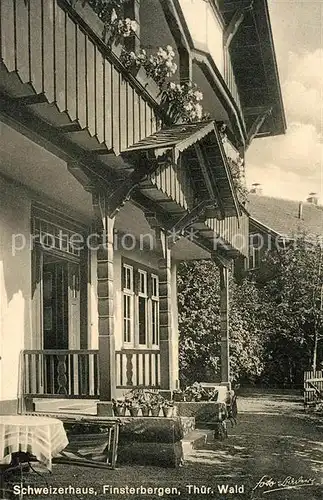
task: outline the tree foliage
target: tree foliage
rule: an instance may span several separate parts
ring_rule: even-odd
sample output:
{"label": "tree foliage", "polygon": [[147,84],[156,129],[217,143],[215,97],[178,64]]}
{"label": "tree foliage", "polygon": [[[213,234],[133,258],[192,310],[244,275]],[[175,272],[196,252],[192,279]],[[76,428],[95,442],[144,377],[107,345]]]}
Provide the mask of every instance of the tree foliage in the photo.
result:
{"label": "tree foliage", "polygon": [[[182,262],[178,270],[178,296],[180,343],[180,363],[181,379],[184,384],[191,383],[195,381],[220,380],[220,336],[219,272],[217,266],[211,261]],[[258,376],[262,368],[262,350],[259,340],[260,331],[259,326],[248,309],[251,304],[255,306],[258,302],[258,292],[253,283],[246,281],[238,286],[231,277],[230,292],[230,301],[232,305],[230,309],[230,327],[231,373],[233,379],[253,379]]]}
{"label": "tree foliage", "polygon": [[304,370],[310,370],[318,353],[321,361],[323,356],[317,349],[322,332],[323,321],[321,297],[322,287],[322,251],[319,244],[308,244],[304,236],[297,238],[286,250],[278,252],[271,252],[266,255],[263,265],[272,268],[274,272],[271,279],[261,286],[260,295],[266,317],[266,341],[264,346],[266,359],[266,363],[263,376],[268,383],[282,385],[293,385],[302,383]]}
{"label": "tree foliage", "polygon": [[[303,372],[312,368],[313,364],[318,368],[323,359],[323,354],[320,342],[323,334],[322,295],[323,256],[320,245],[312,242],[310,246],[304,236],[298,238],[287,249],[268,252],[263,259],[262,267],[266,276],[265,282],[259,280],[256,274],[247,276],[241,283],[237,284],[231,275],[230,282],[230,358],[232,379],[246,382],[263,383],[272,386],[293,386],[301,384],[303,380]],[[220,380],[220,342],[219,273],[215,264],[210,261],[183,262],[178,269],[179,331],[180,329],[180,365],[181,379],[184,384],[199,381]]]}

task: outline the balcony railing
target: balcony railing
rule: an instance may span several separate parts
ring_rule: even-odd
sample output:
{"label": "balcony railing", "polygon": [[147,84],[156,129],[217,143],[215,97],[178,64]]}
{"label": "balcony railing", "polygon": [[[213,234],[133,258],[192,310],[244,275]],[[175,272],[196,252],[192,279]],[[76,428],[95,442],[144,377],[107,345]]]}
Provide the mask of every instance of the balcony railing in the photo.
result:
{"label": "balcony railing", "polygon": [[159,127],[160,120],[156,113],[158,106],[151,94],[148,86],[149,81],[141,83],[122,67],[116,51],[107,45],[104,36],[104,25],[88,4],[80,1],[73,4],[67,0],[40,1],[36,0],[25,1],[0,0],[0,92],[4,92],[12,98],[25,98],[19,103],[31,103],[33,112],[47,123],[58,128],[73,124],[71,139],[83,148],[94,151],[98,149],[117,154],[132,144],[154,133]]}

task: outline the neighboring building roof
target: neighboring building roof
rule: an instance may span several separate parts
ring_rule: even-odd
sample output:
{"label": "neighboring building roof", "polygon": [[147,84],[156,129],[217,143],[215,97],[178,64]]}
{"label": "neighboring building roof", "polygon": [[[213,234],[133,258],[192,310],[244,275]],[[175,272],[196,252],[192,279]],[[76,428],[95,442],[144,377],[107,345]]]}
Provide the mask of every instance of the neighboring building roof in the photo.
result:
{"label": "neighboring building roof", "polygon": [[279,234],[293,238],[298,234],[307,234],[312,236],[323,235],[323,206],[313,204],[313,203],[302,202],[301,215],[299,219],[300,202],[296,201],[277,198],[260,195],[250,194],[248,206],[246,207],[250,214],[252,224],[252,219]]}

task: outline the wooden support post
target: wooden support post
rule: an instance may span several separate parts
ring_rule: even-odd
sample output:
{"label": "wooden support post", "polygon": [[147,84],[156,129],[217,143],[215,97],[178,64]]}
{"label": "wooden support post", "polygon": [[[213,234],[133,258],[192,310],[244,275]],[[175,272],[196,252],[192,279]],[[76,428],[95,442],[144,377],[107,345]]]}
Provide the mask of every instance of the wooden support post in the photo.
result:
{"label": "wooden support post", "polygon": [[190,53],[186,48],[182,46],[178,46],[179,60],[179,68],[180,80],[181,84],[187,83],[192,81],[192,58]]}
{"label": "wooden support post", "polygon": [[125,46],[128,51],[132,51],[137,52],[140,48],[140,0],[128,0],[124,5],[124,17],[129,18],[137,22],[137,30],[135,36],[133,37],[124,38]]}
{"label": "wooden support post", "polygon": [[225,48],[228,49],[232,40],[236,34],[245,17],[248,12],[252,11],[253,5],[253,1],[248,5],[243,5],[235,11],[224,33],[223,38]]}
{"label": "wooden support post", "polygon": [[229,341],[229,272],[228,268],[223,266],[219,266],[220,276],[220,322],[221,344],[221,383],[230,382],[230,367],[229,360],[230,362]]}
{"label": "wooden support post", "polygon": [[159,296],[160,318],[160,365],[161,381],[160,386],[162,390],[167,391],[174,389],[176,383],[175,378],[177,379],[173,365],[173,359],[172,324],[172,304],[171,269],[171,251],[169,247],[167,238],[165,234],[162,230],[159,230],[163,249],[163,257],[159,263]]}
{"label": "wooden support post", "polygon": [[98,300],[99,356],[100,390],[99,392],[101,401],[111,401],[115,396],[116,385],[115,376],[115,350],[114,327],[114,249],[113,240],[114,242],[114,220],[106,216],[103,221],[104,227],[102,238],[102,242],[97,252],[97,274],[98,286],[97,290]]}

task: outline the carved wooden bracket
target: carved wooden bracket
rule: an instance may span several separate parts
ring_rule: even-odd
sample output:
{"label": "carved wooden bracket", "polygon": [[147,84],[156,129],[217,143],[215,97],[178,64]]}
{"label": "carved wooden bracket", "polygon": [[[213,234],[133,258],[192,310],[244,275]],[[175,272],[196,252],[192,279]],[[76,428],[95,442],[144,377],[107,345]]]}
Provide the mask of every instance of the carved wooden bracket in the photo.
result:
{"label": "carved wooden bracket", "polygon": [[223,36],[224,46],[227,50],[233,38],[237,32],[245,17],[248,12],[252,10],[253,6],[253,0],[249,5],[238,8],[234,14],[233,15],[225,31]]}
{"label": "carved wooden bracket", "polygon": [[233,265],[233,260],[225,257],[218,251],[216,251],[212,253],[211,258],[219,268],[226,268],[231,270]]}
{"label": "carved wooden bracket", "polygon": [[250,145],[253,139],[258,133],[261,127],[265,121],[267,117],[271,114],[272,110],[271,106],[265,110],[262,114],[259,114],[251,126],[249,132],[248,130],[248,134],[246,142],[246,148]]}
{"label": "carved wooden bracket", "polygon": [[67,163],[67,169],[84,188],[87,191],[92,192],[95,188],[95,180],[91,174],[85,172],[83,167],[77,162],[75,162],[71,161]]}
{"label": "carved wooden bracket", "polygon": [[116,215],[116,214],[125,203],[128,199],[129,201],[132,190],[137,187],[139,183],[143,181],[146,177],[153,173],[158,167],[158,161],[155,159],[145,159],[141,158],[139,161],[139,166],[132,172],[133,173],[121,182],[107,199],[106,208],[107,206],[107,215],[112,218]]}
{"label": "carved wooden bracket", "polygon": [[102,233],[105,229],[104,224],[104,220],[106,216],[106,199],[105,194],[99,192],[99,191],[96,190],[92,192],[92,203],[94,214],[95,222],[95,226],[98,233]]}
{"label": "carved wooden bracket", "polygon": [[217,204],[216,200],[204,200],[197,204],[192,210],[187,213],[180,219],[175,223],[171,229],[172,232],[182,232],[196,221],[199,220],[208,208],[214,208]]}

